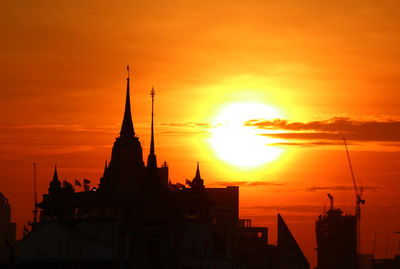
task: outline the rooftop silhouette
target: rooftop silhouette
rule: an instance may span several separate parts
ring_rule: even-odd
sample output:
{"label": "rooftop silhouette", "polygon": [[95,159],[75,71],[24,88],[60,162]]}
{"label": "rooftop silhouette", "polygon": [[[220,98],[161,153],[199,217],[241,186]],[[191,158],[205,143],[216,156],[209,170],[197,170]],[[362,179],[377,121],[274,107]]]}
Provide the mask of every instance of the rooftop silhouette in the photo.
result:
{"label": "rooftop silhouette", "polygon": [[[235,268],[287,268],[288,264],[294,264],[300,269],[309,269],[309,265],[297,243],[279,214],[278,218],[278,246],[268,244],[268,227],[253,227],[250,219],[244,222],[239,219],[239,187],[231,186],[223,188],[207,188],[200,174],[200,165],[198,161],[193,180],[183,184],[170,182],[168,166],[165,161],[161,167],[157,166],[154,125],[154,88],[151,89],[151,139],[147,165],[143,163],[142,149],[139,139],[135,134],[132,121],[129,88],[130,78],[128,73],[124,114],[120,135],[115,141],[112,150],[110,163],[106,162],[99,186],[91,188],[89,180],[84,179],[82,191],[76,191],[69,182],[59,180],[56,166],[47,192],[39,204],[40,216],[38,223],[33,223],[18,246],[17,267],[23,268],[35,266],[52,267],[71,264],[88,268]],[[78,180],[75,186],[82,186]]]}

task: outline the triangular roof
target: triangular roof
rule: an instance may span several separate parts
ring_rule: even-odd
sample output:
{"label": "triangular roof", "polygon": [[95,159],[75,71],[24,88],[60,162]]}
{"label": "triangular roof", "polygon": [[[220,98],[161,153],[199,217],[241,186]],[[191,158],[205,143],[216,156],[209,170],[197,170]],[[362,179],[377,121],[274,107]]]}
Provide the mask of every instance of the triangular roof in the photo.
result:
{"label": "triangular roof", "polygon": [[57,167],[55,164],[55,167],[52,181],[59,181],[57,171]]}
{"label": "triangular roof", "polygon": [[297,243],[294,237],[283,219],[279,213],[278,215],[278,239],[277,246],[279,253],[279,268],[303,268],[305,269],[309,268],[309,264],[301,249]]}
{"label": "triangular roof", "polygon": [[130,96],[130,88],[129,81],[130,79],[128,75],[127,82],[127,88],[126,95],[125,110],[124,115],[123,122],[121,127],[120,136],[134,136],[135,134],[132,119],[131,113]]}

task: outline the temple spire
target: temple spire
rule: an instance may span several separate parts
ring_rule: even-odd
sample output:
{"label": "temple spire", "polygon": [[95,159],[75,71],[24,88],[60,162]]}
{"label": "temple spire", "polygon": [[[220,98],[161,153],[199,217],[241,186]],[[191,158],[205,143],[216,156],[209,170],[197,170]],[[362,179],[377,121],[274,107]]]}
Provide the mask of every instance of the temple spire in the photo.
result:
{"label": "temple spire", "polygon": [[59,181],[57,171],[57,167],[55,164],[55,168],[53,177],[52,181],[55,181],[53,182],[58,181]]}
{"label": "temple spire", "polygon": [[197,165],[196,174],[192,181],[191,186],[192,189],[199,190],[204,189],[204,181],[201,177],[200,175],[199,162],[197,162]]}
{"label": "temple spire", "polygon": [[129,66],[127,66],[128,77],[127,78],[127,84],[126,99],[124,116],[122,125],[121,127],[120,136],[134,136],[135,134],[132,119],[131,113],[130,98],[130,83],[129,70]]}
{"label": "temple spire", "polygon": [[61,188],[61,183],[58,178],[57,170],[57,166],[55,164],[55,167],[52,181],[50,182],[48,190],[48,194],[51,195],[58,194]]}
{"label": "temple spire", "polygon": [[154,170],[155,171],[157,167],[157,163],[154,146],[154,98],[155,94],[154,87],[152,87],[150,94],[152,98],[152,105],[151,124],[151,136],[150,153],[148,157],[147,165],[148,169]]}

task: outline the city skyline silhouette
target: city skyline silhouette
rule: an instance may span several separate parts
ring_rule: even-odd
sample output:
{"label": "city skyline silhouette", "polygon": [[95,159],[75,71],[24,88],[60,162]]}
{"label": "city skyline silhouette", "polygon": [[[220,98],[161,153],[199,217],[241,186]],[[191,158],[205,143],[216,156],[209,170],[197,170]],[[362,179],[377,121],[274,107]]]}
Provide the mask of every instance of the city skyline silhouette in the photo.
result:
{"label": "city skyline silhouette", "polygon": [[[254,227],[268,227],[268,244],[278,244],[277,213],[281,214],[312,268],[317,265],[315,221],[329,209],[328,192],[334,199],[336,208],[348,215],[356,214],[356,197],[342,137],[346,138],[357,186],[363,187],[360,226],[360,253],[374,254],[377,259],[392,258],[399,253],[400,202],[399,173],[399,139],[400,135],[398,73],[397,65],[399,48],[395,46],[400,26],[396,11],[399,5],[392,1],[376,4],[352,0],[346,3],[325,3],[290,0],[281,3],[197,2],[183,4],[178,1],[153,3],[121,2],[111,6],[107,3],[51,3],[45,0],[42,4],[3,3],[4,17],[0,24],[4,32],[1,41],[0,90],[2,112],[0,116],[0,168],[2,172],[0,191],[11,206],[11,223],[16,223],[16,238],[21,240],[24,230],[33,220],[33,165],[35,161],[38,202],[47,193],[56,164],[59,182],[68,181],[76,191],[98,188],[106,166],[110,165],[113,141],[120,136],[126,97],[126,64],[130,64],[130,104],[135,135],[139,138],[145,167],[149,161],[167,167],[172,184],[192,182],[199,161],[201,176],[206,188],[223,188],[227,186],[239,186],[239,219],[251,219]],[[155,136],[151,137],[152,87],[155,91],[153,128]],[[153,140],[155,155],[149,156]]]}

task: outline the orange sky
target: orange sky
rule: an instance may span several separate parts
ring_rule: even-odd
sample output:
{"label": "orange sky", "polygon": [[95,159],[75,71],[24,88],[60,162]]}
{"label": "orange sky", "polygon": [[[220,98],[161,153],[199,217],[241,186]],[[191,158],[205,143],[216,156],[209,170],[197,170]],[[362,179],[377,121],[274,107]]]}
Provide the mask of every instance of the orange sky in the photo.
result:
{"label": "orange sky", "polygon": [[[253,218],[256,225],[268,225],[272,244],[276,239],[276,213],[280,211],[312,264],[315,265],[315,245],[314,222],[327,200],[326,192],[333,193],[337,205],[353,214],[354,196],[344,147],[339,139],[343,133],[348,137],[356,175],[365,187],[364,197],[367,201],[362,216],[362,252],[371,252],[376,231],[376,255],[380,257],[393,256],[398,250],[399,237],[392,232],[400,229],[400,146],[400,68],[400,26],[398,1],[258,1],[114,1],[112,5],[107,1],[7,1],[0,2],[0,152],[1,190],[9,199],[13,208],[13,217],[20,231],[32,214],[32,162],[37,161],[39,194],[45,193],[56,162],[62,179],[88,178],[96,183],[101,175],[105,159],[110,159],[111,147],[118,133],[122,118],[127,63],[132,66],[132,95],[134,125],[147,157],[149,143],[150,103],[149,91],[153,84],[156,89],[156,151],[159,162],[166,160],[170,167],[172,182],[193,178],[196,161],[200,160],[202,176],[209,185],[240,184],[241,217]],[[244,169],[220,160],[208,142],[215,128],[212,121],[227,104],[243,102],[264,104],[279,109],[283,122],[272,121],[267,114],[259,117],[268,119],[245,124],[263,134],[269,130],[282,130],[286,133],[273,136],[284,140],[279,146],[284,151],[276,160],[252,169]]]}

